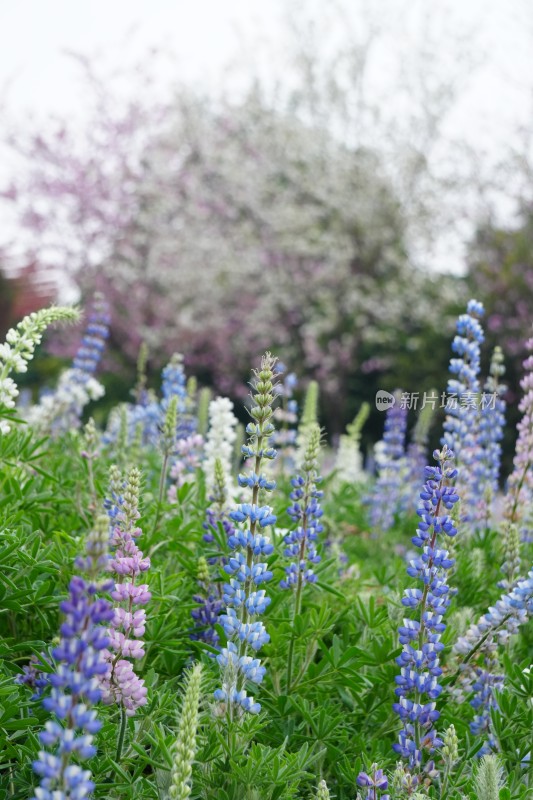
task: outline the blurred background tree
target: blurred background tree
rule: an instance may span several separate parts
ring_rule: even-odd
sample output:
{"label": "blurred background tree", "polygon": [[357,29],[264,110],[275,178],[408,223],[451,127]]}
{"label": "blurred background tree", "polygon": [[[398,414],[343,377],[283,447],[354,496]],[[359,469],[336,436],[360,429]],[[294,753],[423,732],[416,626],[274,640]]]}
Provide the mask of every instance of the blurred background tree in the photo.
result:
{"label": "blurred background tree", "polygon": [[[457,198],[472,184],[468,169],[445,176],[434,167],[460,83],[472,65],[468,42],[450,35],[442,48],[443,29],[428,19],[417,49],[407,42],[389,68],[399,70],[393,96],[376,90],[374,61],[391,53],[391,33],[367,10],[354,30],[338,5],[318,24],[299,7],[288,26],[290,72],[265,79],[256,63],[249,64],[244,88],[211,96],[181,85],[165,99],[156,99],[148,67],[132,73],[130,98],[118,98],[112,81],[89,59],[81,56],[90,121],[82,131],[64,119],[41,130],[14,131],[9,143],[27,165],[3,194],[28,239],[37,275],[56,274],[85,305],[96,289],[105,292],[113,311],[111,353],[113,378],[108,374],[108,401],[126,398],[141,340],[150,345],[152,373],[176,350],[184,353],[188,372],[234,398],[242,394],[250,363],[269,347],[294,371],[321,384],[323,421],[332,434],[340,433],[364,400],[373,401],[377,388],[419,391],[445,387],[454,318],[471,292],[487,302],[489,336],[505,336],[502,346],[514,360],[508,371],[512,398],[520,376],[518,342],[525,337],[531,308],[531,278],[525,278],[521,265],[531,262],[531,228],[516,233],[481,226],[471,251],[468,277],[432,271],[418,254],[431,245],[437,229],[448,222],[442,197],[451,187]],[[375,411],[364,434],[374,440],[381,434],[382,416]],[[75,346],[70,332],[68,342],[56,340],[55,353],[68,354]]]}

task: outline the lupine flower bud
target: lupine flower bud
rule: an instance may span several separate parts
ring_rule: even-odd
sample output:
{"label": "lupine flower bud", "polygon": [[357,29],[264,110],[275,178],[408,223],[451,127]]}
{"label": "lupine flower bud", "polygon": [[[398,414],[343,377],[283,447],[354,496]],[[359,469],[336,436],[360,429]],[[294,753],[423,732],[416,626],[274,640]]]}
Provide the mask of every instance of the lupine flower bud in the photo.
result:
{"label": "lupine flower bud", "polygon": [[196,751],[196,739],[198,723],[198,710],[200,698],[202,671],[202,664],[196,664],[188,674],[185,687],[177,737],[174,747],[174,758],[169,789],[169,800],[187,800],[191,792],[190,782],[192,771],[192,766]]}
{"label": "lupine flower bud", "polygon": [[447,767],[451,769],[456,761],[457,761],[459,756],[458,749],[458,740],[454,725],[452,723],[446,730],[443,737],[443,743],[442,754]]}
{"label": "lupine flower bud", "polygon": [[504,523],[504,539],[503,543],[504,555],[504,562],[500,570],[505,574],[505,579],[498,584],[502,588],[506,588],[511,589],[519,574],[521,564],[520,549],[520,536],[518,528],[514,523]]}
{"label": "lupine flower bud", "polygon": [[325,780],[321,780],[319,784],[317,789],[316,800],[330,800],[330,794]]}
{"label": "lupine flower bud", "polygon": [[176,443],[177,416],[178,412],[178,398],[176,395],[172,395],[169,400],[166,409],[161,440],[161,449],[166,455],[170,455],[175,451]]}
{"label": "lupine flower bud", "polygon": [[319,386],[315,380],[309,382],[305,396],[301,419],[298,429],[296,441],[297,446],[296,461],[297,468],[299,467],[304,456],[307,443],[307,438],[310,426],[318,423]]}
{"label": "lupine flower bud", "polygon": [[478,800],[498,800],[502,781],[502,768],[496,755],[485,755],[481,760],[475,778],[475,786]]}

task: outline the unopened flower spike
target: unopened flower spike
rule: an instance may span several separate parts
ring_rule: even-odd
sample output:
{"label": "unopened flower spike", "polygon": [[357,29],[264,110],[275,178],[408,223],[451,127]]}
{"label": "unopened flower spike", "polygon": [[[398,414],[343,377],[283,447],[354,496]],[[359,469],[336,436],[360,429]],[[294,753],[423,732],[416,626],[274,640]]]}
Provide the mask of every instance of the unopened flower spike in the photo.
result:
{"label": "unopened flower spike", "polygon": [[187,676],[184,692],[177,737],[173,749],[173,764],[168,795],[170,800],[187,800],[191,792],[191,785],[192,767],[196,752],[196,742],[199,714],[199,708],[201,688],[202,664],[195,664]]}
{"label": "unopened flower spike", "polygon": [[298,379],[295,373],[287,371],[285,365],[278,361],[275,367],[276,377],[280,380],[276,388],[276,392],[281,401],[274,411],[274,419],[278,429],[275,436],[274,441],[279,453],[279,464],[278,469],[283,470],[283,468],[294,463],[296,438],[297,432],[295,426],[298,420],[298,404],[294,396],[294,391],[298,384]]}
{"label": "unopened flower spike", "polygon": [[227,644],[217,658],[222,671],[222,685],[215,693],[215,699],[220,702],[218,713],[231,719],[245,712],[258,713],[261,707],[247,692],[248,683],[260,684],[266,671],[254,654],[270,639],[262,622],[255,619],[267,609],[270,600],[262,586],[272,575],[264,558],[273,552],[273,546],[263,530],[277,521],[270,506],[258,506],[259,491],[271,492],[275,484],[263,474],[263,462],[276,458],[276,451],[269,443],[275,428],[272,422],[275,377],[274,372],[275,360],[268,352],[261,360],[260,370],[254,371],[252,407],[249,413],[253,420],[246,426],[249,439],[242,449],[243,455],[252,460],[251,472],[239,476],[240,485],[251,491],[251,503],[241,503],[229,515],[238,526],[227,542],[234,552],[223,569],[231,579],[224,585],[223,596],[227,612],[219,617],[227,638]]}
{"label": "unopened flower spike", "polygon": [[325,780],[321,780],[318,785],[315,800],[330,800],[331,796],[326,782]]}
{"label": "unopened flower spike", "polygon": [[309,382],[305,396],[300,422],[298,428],[296,440],[296,466],[299,467],[304,456],[307,443],[307,437],[311,426],[318,423],[319,391],[319,385],[317,381],[313,380]]}
{"label": "unopened flower spike", "polygon": [[522,531],[522,524],[527,521],[527,510],[533,504],[533,337],[527,341],[526,346],[529,353],[523,364],[524,370],[524,375],[520,382],[523,395],[518,407],[523,416],[517,426],[518,433],[513,464],[513,470],[508,479],[504,513],[505,518],[511,523],[517,525],[523,536],[524,541],[531,541],[531,531],[526,529]]}

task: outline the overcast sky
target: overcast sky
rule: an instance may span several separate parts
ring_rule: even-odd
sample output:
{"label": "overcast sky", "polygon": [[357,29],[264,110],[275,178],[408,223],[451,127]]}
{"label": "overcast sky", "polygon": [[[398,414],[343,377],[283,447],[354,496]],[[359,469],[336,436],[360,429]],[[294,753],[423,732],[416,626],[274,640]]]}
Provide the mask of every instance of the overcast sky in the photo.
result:
{"label": "overcast sky", "polygon": [[[51,114],[83,118],[85,104],[80,67],[65,51],[100,55],[102,62],[119,68],[139,61],[153,48],[163,48],[173,55],[158,78],[161,93],[175,78],[207,87],[216,87],[228,63],[233,63],[233,79],[246,69],[246,56],[255,57],[261,41],[275,43],[282,53],[284,32],[283,16],[303,5],[310,14],[313,8],[324,8],[322,0],[167,0],[0,0],[0,97],[8,111],[9,118],[24,124],[30,114],[36,122]],[[470,45],[477,67],[468,78],[461,99],[448,123],[454,135],[476,144],[489,161],[500,159],[519,126],[529,124],[531,111],[533,20],[530,0],[417,0],[344,0],[356,31],[359,23],[362,5],[367,9],[366,16],[397,26],[399,36],[421,37],[428,24],[443,25],[443,46],[450,35],[460,37],[467,52]],[[0,164],[0,178],[9,173],[10,163]],[[384,82],[396,77],[383,74]]]}

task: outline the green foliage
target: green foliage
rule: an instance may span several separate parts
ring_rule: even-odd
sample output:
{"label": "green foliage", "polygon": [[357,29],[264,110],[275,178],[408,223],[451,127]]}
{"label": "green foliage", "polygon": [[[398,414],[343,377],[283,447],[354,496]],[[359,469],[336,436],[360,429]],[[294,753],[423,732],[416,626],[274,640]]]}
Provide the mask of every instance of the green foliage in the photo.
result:
{"label": "green foliage", "polygon": [[[396,760],[392,747],[399,725],[392,709],[399,646],[396,628],[404,613],[399,599],[408,582],[404,560],[417,519],[407,517],[386,536],[376,537],[367,527],[359,488],[342,484],[333,494],[326,478],[323,521],[331,547],[321,546],[323,560],[317,567],[318,584],[306,588],[300,612],[293,616],[292,598],[278,586],[284,568],[282,534],[274,532],[275,550],[269,561],[275,577],[267,589],[272,601],[264,618],[272,640],[263,650],[268,673],[258,690],[263,712],[228,723],[212,699],[220,677],[210,646],[190,639],[200,556],[207,560],[227,548],[223,529],[217,530],[212,545],[203,541],[206,498],[202,472],[177,489],[177,502],[171,505],[159,488],[164,453],[144,448],[139,455],[143,478],[140,545],[151,560],[149,579],[152,598],[147,607],[146,654],[138,666],[148,689],[148,704],[127,722],[120,761],[116,761],[120,712],[114,705],[97,707],[103,727],[97,736],[98,755],[89,764],[94,776],[96,800],[164,800],[169,795],[172,770],[175,766],[180,686],[193,661],[202,664],[203,679],[191,781],[191,800],[290,800],[314,798],[323,780],[332,799],[355,800],[357,774],[376,762],[392,777]],[[59,601],[64,598],[86,535],[106,495],[109,467],[116,453],[102,451],[89,463],[82,455],[86,433],[72,433],[59,440],[36,440],[23,425],[0,440],[0,798],[27,800],[37,782],[30,766],[39,749],[38,735],[49,716],[38,701],[32,700],[30,690],[13,682],[32,655],[49,654],[60,627]],[[459,705],[452,692],[457,664],[450,658],[451,645],[469,620],[477,618],[499,595],[502,538],[494,531],[455,544],[456,565],[452,582],[456,590],[444,639],[445,689],[439,701],[441,733],[454,724],[458,749],[448,735],[450,758],[437,754],[437,769],[446,771],[446,791],[441,795],[438,782],[417,789],[427,798],[477,798],[479,774],[473,767],[479,745],[467,728],[474,712],[467,703]],[[525,800],[533,784],[529,756],[533,726],[533,676],[529,673],[532,632],[527,626],[502,661],[506,680],[492,719],[504,774],[499,800]],[[288,479],[281,475],[274,500],[280,528],[287,528]],[[294,641],[294,676],[287,691],[287,650]],[[210,575],[218,585],[226,578],[218,566],[209,565]],[[131,454],[126,449],[123,463],[130,464]],[[341,550],[348,563],[337,560]]]}

